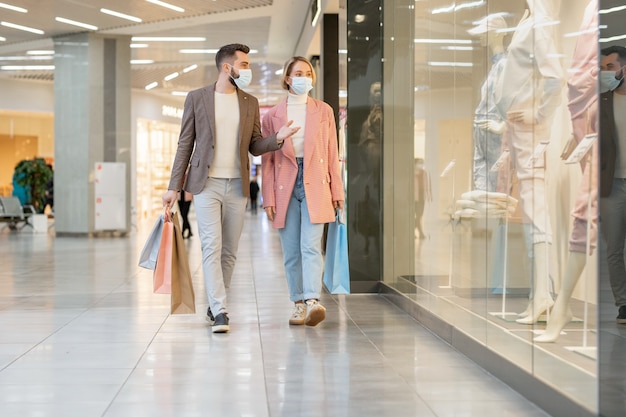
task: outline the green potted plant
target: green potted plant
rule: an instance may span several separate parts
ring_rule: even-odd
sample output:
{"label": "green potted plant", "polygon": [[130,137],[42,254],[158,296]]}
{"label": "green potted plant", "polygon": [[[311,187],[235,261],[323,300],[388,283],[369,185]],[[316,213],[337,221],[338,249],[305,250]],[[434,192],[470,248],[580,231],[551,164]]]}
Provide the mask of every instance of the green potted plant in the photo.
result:
{"label": "green potted plant", "polygon": [[14,175],[17,184],[29,191],[29,201],[25,204],[32,204],[37,213],[43,213],[45,206],[45,198],[46,186],[49,180],[52,179],[53,173],[52,169],[48,165],[43,158],[35,158],[31,160],[23,160],[18,163],[15,168]]}

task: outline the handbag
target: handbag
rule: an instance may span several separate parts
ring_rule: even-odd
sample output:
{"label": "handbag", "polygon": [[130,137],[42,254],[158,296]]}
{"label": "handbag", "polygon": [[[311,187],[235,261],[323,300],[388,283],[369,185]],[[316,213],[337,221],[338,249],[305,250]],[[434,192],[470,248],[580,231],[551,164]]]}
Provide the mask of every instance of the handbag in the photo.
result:
{"label": "handbag", "polygon": [[173,227],[173,246],[171,264],[171,299],[170,314],[195,314],[195,295],[185,246],[178,217],[175,212],[172,219]]}
{"label": "handbag", "polygon": [[343,210],[337,210],[335,222],[328,224],[328,230],[326,246],[326,255],[323,282],[328,291],[332,294],[350,294],[349,260],[348,255],[347,232],[345,221],[343,217]]}
{"label": "handbag", "polygon": [[161,237],[155,270],[153,276],[153,293],[167,294],[171,293],[172,270],[174,235],[174,228],[172,220],[172,215],[168,207],[163,216],[163,221]]}
{"label": "handbag", "polygon": [[161,238],[164,214],[160,214],[148,236],[140,255],[138,265],[143,268],[154,270],[156,267],[157,258],[159,250]]}

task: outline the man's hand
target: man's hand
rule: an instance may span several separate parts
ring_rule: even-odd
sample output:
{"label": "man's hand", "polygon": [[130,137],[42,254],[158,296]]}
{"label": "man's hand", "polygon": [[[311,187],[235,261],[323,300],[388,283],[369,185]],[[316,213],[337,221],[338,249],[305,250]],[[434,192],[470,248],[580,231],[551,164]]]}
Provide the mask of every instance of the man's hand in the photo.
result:
{"label": "man's hand", "polygon": [[283,127],[281,127],[277,134],[277,141],[280,145],[283,141],[290,137],[298,131],[299,131],[301,127],[289,127],[293,124],[293,120],[289,120]]}
{"label": "man's hand", "polygon": [[163,207],[168,207],[171,209],[174,205],[175,204],[178,197],[178,192],[175,190],[169,190],[163,195],[162,199],[163,203]]}
{"label": "man's hand", "polygon": [[264,209],[269,220],[272,221],[274,220],[276,211],[275,212],[275,207],[271,206],[265,206]]}

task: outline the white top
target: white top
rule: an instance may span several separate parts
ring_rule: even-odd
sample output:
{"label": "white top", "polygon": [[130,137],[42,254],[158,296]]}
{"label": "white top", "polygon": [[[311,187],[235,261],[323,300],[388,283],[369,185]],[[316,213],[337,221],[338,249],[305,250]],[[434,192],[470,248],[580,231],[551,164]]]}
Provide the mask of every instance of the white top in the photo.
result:
{"label": "white top", "polygon": [[559,52],[554,41],[554,20],[547,16],[531,15],[527,10],[514,33],[508,48],[507,60],[495,91],[496,105],[503,119],[506,119],[507,112],[511,110],[533,109],[538,122],[543,122],[553,114],[560,101],[561,81],[563,77],[563,73],[560,62],[557,57]]}
{"label": "white top", "polygon": [[308,94],[296,95],[289,93],[287,100],[287,120],[293,120],[291,127],[301,127],[291,138],[296,158],[300,158],[304,157],[304,139],[306,116],[306,106]]}
{"label": "white top", "polygon": [[626,118],[620,116],[626,114],[626,95],[615,93],[613,95],[614,115],[616,115],[615,119],[617,138],[618,138],[617,145],[617,154],[615,171],[614,176],[616,178],[626,178]]}
{"label": "white top", "polygon": [[212,164],[209,168],[209,176],[216,178],[237,178],[241,177],[239,154],[239,131],[240,113],[237,92],[226,94],[214,92],[215,104],[215,152]]}

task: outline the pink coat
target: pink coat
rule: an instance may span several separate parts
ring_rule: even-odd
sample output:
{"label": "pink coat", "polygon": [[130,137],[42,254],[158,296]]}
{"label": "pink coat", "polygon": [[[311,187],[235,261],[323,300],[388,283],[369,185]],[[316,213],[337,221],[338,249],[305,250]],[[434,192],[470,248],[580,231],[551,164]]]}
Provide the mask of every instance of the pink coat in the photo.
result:
{"label": "pink coat", "polygon": [[[336,128],[333,110],[329,105],[322,101],[308,97],[307,102],[307,110],[304,137],[304,172],[303,176],[305,192],[311,223],[327,223],[335,220],[333,201],[344,201],[344,188],[341,177]],[[279,150],[262,155],[262,186],[263,206],[275,206],[276,212],[273,228],[284,228],[287,209],[297,176],[298,167],[292,143],[289,138]],[[264,116],[262,123],[263,135],[274,135],[287,121],[287,98],[271,109]]]}

